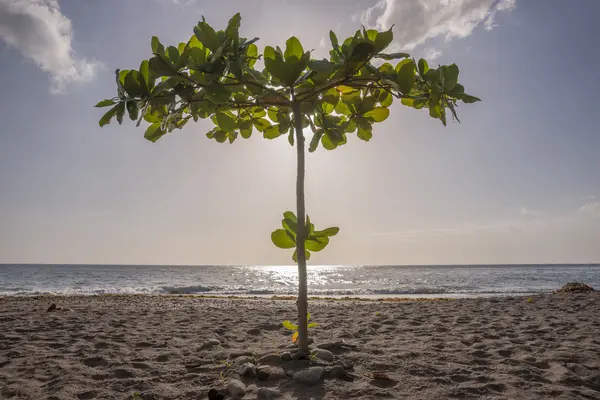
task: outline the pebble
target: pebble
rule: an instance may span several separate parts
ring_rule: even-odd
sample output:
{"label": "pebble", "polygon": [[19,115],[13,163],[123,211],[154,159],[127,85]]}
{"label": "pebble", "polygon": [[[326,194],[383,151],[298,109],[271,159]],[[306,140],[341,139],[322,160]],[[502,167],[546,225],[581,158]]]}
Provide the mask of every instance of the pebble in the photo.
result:
{"label": "pebble", "polygon": [[259,365],[264,365],[277,366],[281,364],[282,360],[281,356],[277,355],[278,354],[271,353],[261,357],[257,360]]}
{"label": "pebble", "polygon": [[334,360],[334,356],[332,352],[328,350],[322,349],[317,349],[312,352],[312,356],[313,355],[320,359],[324,361],[331,362]]}
{"label": "pebble", "polygon": [[320,381],[324,374],[324,367],[311,367],[311,368],[295,372],[293,376],[293,380],[298,383],[309,385],[315,385]]}
{"label": "pebble", "polygon": [[239,366],[240,366],[246,363],[252,362],[253,360],[251,357],[247,356],[242,356],[235,358],[234,362],[233,360],[234,365]]}
{"label": "pebble", "polygon": [[247,363],[242,364],[239,370],[239,375],[242,377],[252,377],[256,376],[256,366],[249,362],[245,362]]}
{"label": "pebble", "polygon": [[262,387],[258,389],[257,394],[257,400],[270,400],[275,399],[281,396],[281,392],[268,388]]}
{"label": "pebble", "polygon": [[281,360],[286,361],[291,361],[292,359],[292,354],[289,352],[285,352],[281,354]]}
{"label": "pebble", "polygon": [[330,375],[333,378],[340,378],[346,376],[347,374],[343,367],[339,365],[336,365],[331,368]]}
{"label": "pebble", "polygon": [[231,379],[227,386],[227,390],[231,395],[234,398],[240,398],[246,395],[246,386],[240,381],[236,379]]}
{"label": "pebble", "polygon": [[210,389],[208,393],[208,399],[211,400],[223,400],[225,397],[223,393],[222,394],[219,390],[212,388],[214,389]]}
{"label": "pebble", "polygon": [[266,366],[259,368],[256,375],[258,380],[262,381],[271,380],[277,380],[285,378],[286,374],[283,369],[279,367],[269,366]]}

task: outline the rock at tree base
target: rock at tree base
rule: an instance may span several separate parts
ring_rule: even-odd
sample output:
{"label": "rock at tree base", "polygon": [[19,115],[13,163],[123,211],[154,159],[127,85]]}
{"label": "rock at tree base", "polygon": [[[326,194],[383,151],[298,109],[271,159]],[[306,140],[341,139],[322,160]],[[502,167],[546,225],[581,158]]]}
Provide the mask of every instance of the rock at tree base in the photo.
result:
{"label": "rock at tree base", "polygon": [[282,379],[286,377],[286,373],[283,369],[279,367],[269,366],[265,366],[259,368],[256,375],[259,381],[276,380]]}
{"label": "rock at tree base", "polygon": [[281,360],[286,361],[291,361],[292,359],[292,354],[289,352],[285,352],[281,354]]}
{"label": "rock at tree base", "polygon": [[332,352],[328,350],[322,349],[315,349],[311,354],[324,361],[331,362],[334,360],[334,356]]}
{"label": "rock at tree base", "polygon": [[242,377],[252,377],[256,376],[256,367],[254,364],[247,362],[242,365],[239,370],[239,375]]}
{"label": "rock at tree base", "polygon": [[282,363],[282,357],[276,354],[272,353],[261,357],[257,360],[259,365],[263,365],[278,366]]}
{"label": "rock at tree base", "polygon": [[240,381],[236,379],[232,379],[228,384],[227,386],[227,390],[231,395],[234,398],[240,398],[246,395],[246,386]]}
{"label": "rock at tree base", "polygon": [[219,390],[212,388],[214,389],[210,389],[208,393],[208,399],[211,400],[223,400],[225,397],[223,393],[222,394]]}
{"label": "rock at tree base", "polygon": [[324,367],[313,367],[304,370],[300,370],[294,373],[293,378],[295,382],[307,385],[314,385],[320,382],[324,374]]}
{"label": "rock at tree base", "polygon": [[258,389],[257,394],[257,400],[272,400],[277,398],[281,396],[281,393],[275,390],[267,388],[262,387]]}

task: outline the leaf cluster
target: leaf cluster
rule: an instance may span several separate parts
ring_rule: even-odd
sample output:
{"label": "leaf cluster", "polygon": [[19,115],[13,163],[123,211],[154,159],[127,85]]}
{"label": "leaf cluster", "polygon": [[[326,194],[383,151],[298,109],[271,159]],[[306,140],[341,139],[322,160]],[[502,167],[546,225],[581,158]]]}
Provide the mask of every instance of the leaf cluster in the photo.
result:
{"label": "leaf cluster", "polygon": [[[189,120],[210,119],[215,127],[205,135],[220,143],[232,143],[240,137],[247,139],[256,131],[269,140],[286,135],[290,144],[294,146],[294,106],[301,111],[302,127],[311,129],[313,134],[308,151],[314,151],[320,146],[332,150],[346,143],[348,134],[356,133],[360,139],[367,141],[372,138],[374,124],[385,120],[389,115],[389,109],[395,98],[406,106],[428,110],[430,116],[446,124],[448,110],[457,119],[457,101],[471,103],[480,99],[466,94],[458,79],[459,69],[455,64],[432,69],[424,59],[415,60],[405,53],[385,53],[393,38],[392,28],[386,31],[368,30],[364,28],[340,42],[334,32],[330,32],[331,48],[328,59],[314,60],[296,37],[288,38],[283,51],[279,46],[266,46],[261,55],[256,44],[258,38],[248,39],[240,36],[241,15],[236,13],[229,21],[226,29],[217,31],[203,19],[194,28],[194,33],[187,42],[165,47],[156,36],[151,39],[152,58],[142,61],[138,70],[116,70],[117,97],[100,101],[96,107],[111,107],[100,119],[100,126],[104,126],[114,119],[121,125],[125,114],[139,126],[143,120],[148,123],[144,138],[154,142],[173,130],[183,128]],[[265,64],[262,70],[255,68],[259,59]],[[377,59],[386,61],[381,66],[373,65]]]}
{"label": "leaf cluster", "polygon": [[[283,249],[288,249],[297,248],[298,222],[296,215],[292,211],[288,211],[283,214],[282,225],[282,229],[277,229],[271,233],[271,239],[274,245]],[[324,249],[329,243],[329,238],[336,235],[339,231],[339,227],[331,227],[321,230],[316,230],[314,226],[311,222],[308,215],[305,224],[305,254],[306,260],[310,260],[311,252],[318,252]],[[297,262],[297,250],[295,250],[292,257],[294,262]]]}

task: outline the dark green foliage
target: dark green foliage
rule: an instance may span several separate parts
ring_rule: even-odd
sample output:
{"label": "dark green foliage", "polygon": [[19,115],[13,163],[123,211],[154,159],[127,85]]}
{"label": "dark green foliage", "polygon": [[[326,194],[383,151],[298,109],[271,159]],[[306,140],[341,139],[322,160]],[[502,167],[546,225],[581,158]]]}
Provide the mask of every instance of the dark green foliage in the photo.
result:
{"label": "dark green foliage", "polygon": [[[121,124],[125,113],[140,126],[142,120],[149,122],[144,137],[153,142],[176,129],[182,129],[189,120],[210,119],[215,126],[205,135],[219,143],[232,143],[239,138],[248,139],[256,131],[269,140],[286,136],[291,146],[295,145],[293,105],[298,105],[302,115],[302,127],[311,129],[313,136],[309,143],[309,151],[314,153],[320,145],[327,150],[333,150],[347,143],[347,135],[355,133],[361,140],[368,141],[373,138],[373,125],[387,119],[394,99],[399,99],[401,104],[418,109],[427,108],[430,116],[446,124],[448,108],[455,119],[457,102],[471,103],[480,100],[464,93],[464,88],[459,82],[459,68],[454,64],[431,69],[425,60],[416,61],[406,53],[384,53],[393,39],[393,31],[359,30],[351,37],[340,42],[334,32],[330,32],[331,48],[329,59],[315,60],[296,37],[288,38],[283,51],[280,47],[266,46],[263,54],[259,54],[255,38],[250,40],[239,35],[241,17],[237,13],[230,20],[225,30],[216,31],[203,18],[193,30],[193,34],[187,42],[165,47],[156,36],[151,39],[152,57],[141,62],[138,70],[116,70],[117,97],[98,102],[97,107],[111,107],[100,120],[100,126],[107,125],[114,117]],[[296,216],[289,212],[282,222],[283,228],[272,232],[272,242],[280,248],[296,248]],[[316,231],[307,217],[306,257],[325,248],[338,228]],[[254,68],[258,59],[263,59],[265,68],[261,71]],[[376,58],[387,61],[378,67],[372,63]],[[394,65],[392,60],[401,60]]]}

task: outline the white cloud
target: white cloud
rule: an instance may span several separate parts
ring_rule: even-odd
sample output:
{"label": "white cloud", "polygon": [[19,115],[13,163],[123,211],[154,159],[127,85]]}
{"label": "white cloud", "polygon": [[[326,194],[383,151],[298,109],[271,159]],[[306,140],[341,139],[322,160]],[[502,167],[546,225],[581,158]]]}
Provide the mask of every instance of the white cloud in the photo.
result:
{"label": "white cloud", "polygon": [[366,26],[378,29],[387,29],[395,23],[394,31],[396,46],[400,49],[410,50],[430,39],[441,36],[447,40],[469,36],[477,26],[483,23],[486,29],[492,29],[497,12],[507,12],[513,10],[516,6],[516,0],[379,0],[376,4],[368,8],[355,18]]}
{"label": "white cloud", "polygon": [[441,50],[434,48],[430,48],[425,51],[425,58],[429,61],[434,61],[443,55],[443,53]]}
{"label": "white cloud", "polygon": [[593,203],[587,203],[583,205],[583,206],[579,208],[579,211],[590,217],[595,218],[600,218],[600,202],[597,202]]}
{"label": "white cloud", "polygon": [[541,213],[541,211],[528,208],[529,207],[522,207],[519,209],[519,213],[523,216],[529,216],[527,217],[534,216],[539,216]]}
{"label": "white cloud", "polygon": [[66,16],[62,14],[57,0],[0,0],[0,40],[19,51],[24,57],[33,61],[41,70],[50,74],[51,78],[51,93],[63,93],[69,83],[92,80],[99,63],[88,61],[84,59],[76,58],[72,46],[73,32],[71,22]]}

